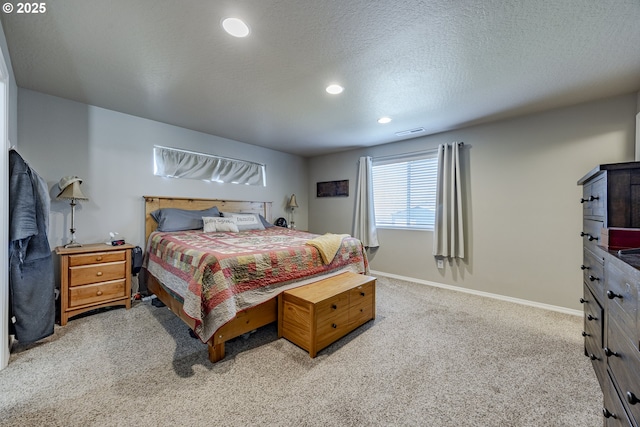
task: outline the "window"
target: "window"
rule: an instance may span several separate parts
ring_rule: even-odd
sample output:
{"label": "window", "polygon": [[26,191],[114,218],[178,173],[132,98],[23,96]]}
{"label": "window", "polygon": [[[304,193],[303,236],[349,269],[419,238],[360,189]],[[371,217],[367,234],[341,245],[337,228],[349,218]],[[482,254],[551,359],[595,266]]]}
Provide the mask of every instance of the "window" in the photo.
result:
{"label": "window", "polygon": [[158,146],[154,146],[154,175],[173,178],[186,178],[217,182],[261,186],[266,186],[266,180],[265,165],[258,163],[178,149]]}
{"label": "window", "polygon": [[374,158],[372,170],[376,228],[426,229],[430,230],[434,229],[437,174],[437,149],[428,152],[414,153],[406,155]]}

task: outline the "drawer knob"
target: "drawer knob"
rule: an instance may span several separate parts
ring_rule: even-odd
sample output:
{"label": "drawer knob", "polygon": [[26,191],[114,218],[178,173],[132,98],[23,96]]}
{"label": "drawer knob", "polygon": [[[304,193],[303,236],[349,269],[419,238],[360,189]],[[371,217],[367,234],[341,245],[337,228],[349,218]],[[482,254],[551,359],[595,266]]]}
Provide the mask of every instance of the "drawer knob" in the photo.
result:
{"label": "drawer knob", "polygon": [[611,350],[607,347],[605,347],[604,350],[605,355],[608,357],[614,356],[616,357],[620,357],[620,355],[618,353]]}
{"label": "drawer knob", "polygon": [[626,397],[629,404],[634,405],[639,402],[640,402],[633,392],[629,391],[626,393]]}
{"label": "drawer knob", "polygon": [[587,317],[588,320],[590,321],[597,320],[597,318],[593,316],[590,313]]}
{"label": "drawer knob", "polygon": [[612,418],[617,419],[616,415],[610,412],[607,408],[603,408],[602,412],[604,417],[608,419],[608,418]]}
{"label": "drawer knob", "polygon": [[96,259],[96,261],[102,261],[103,257],[101,256],[97,256]]}
{"label": "drawer knob", "polygon": [[333,323],[332,326],[332,328],[335,328],[333,329],[337,328],[337,324]]}
{"label": "drawer knob", "polygon": [[586,302],[588,301],[583,298],[580,298],[579,302],[582,304],[588,303]]}
{"label": "drawer knob", "polygon": [[586,270],[591,269],[587,266],[585,266],[584,264],[580,266],[581,270]]}
{"label": "drawer knob", "polygon": [[100,271],[95,274],[99,277],[103,275],[104,274]]}
{"label": "drawer knob", "polygon": [[595,354],[591,353],[590,355],[589,353],[589,357],[592,361],[596,360],[600,360]]}
{"label": "drawer knob", "polygon": [[591,335],[584,331],[582,333],[583,338],[584,337],[586,337],[591,336]]}
{"label": "drawer knob", "polygon": [[611,300],[615,299],[613,298],[618,298],[622,299],[623,297],[623,296],[614,292],[610,290],[608,290],[606,294],[607,294],[607,297]]}
{"label": "drawer knob", "polygon": [[96,293],[97,296],[101,296],[103,293],[102,291],[98,290]]}
{"label": "drawer knob", "polygon": [[593,281],[597,281],[601,280],[599,278],[592,275],[589,275],[589,280],[593,282]]}
{"label": "drawer knob", "polygon": [[331,307],[331,308],[335,310],[336,308],[337,310],[337,305],[336,304],[332,304]]}
{"label": "drawer knob", "polygon": [[365,292],[360,292],[360,295],[364,297],[365,296]]}

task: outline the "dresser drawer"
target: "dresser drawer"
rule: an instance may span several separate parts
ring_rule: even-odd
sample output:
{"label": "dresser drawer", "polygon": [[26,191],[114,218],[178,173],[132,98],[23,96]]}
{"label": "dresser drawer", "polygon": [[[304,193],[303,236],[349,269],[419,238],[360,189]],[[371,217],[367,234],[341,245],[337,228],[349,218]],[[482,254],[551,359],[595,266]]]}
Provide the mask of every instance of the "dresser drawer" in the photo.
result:
{"label": "dresser drawer", "polygon": [[354,328],[363,324],[372,319],[374,315],[374,306],[373,297],[371,297],[364,299],[357,304],[349,309],[349,316],[350,326]]}
{"label": "dresser drawer", "polygon": [[638,287],[640,279],[640,271],[617,259],[612,257],[611,261],[607,263],[606,309],[609,317],[614,319],[621,325],[623,325],[623,333],[635,342],[637,336],[637,327],[636,325],[638,297]]}
{"label": "dresser drawer", "polygon": [[583,250],[583,263],[581,267],[583,271],[584,283],[588,284],[591,288],[598,300],[602,301],[604,297],[605,291],[604,292],[605,284],[604,262],[603,258],[596,255],[589,249],[585,247]]}
{"label": "dresser drawer", "polygon": [[318,318],[316,335],[317,339],[316,345],[318,349],[322,349],[346,334],[349,332],[349,309],[342,311],[336,315],[329,318]]}
{"label": "dresser drawer", "polygon": [[598,221],[585,219],[583,222],[583,229],[580,234],[582,237],[584,245],[594,253],[596,246],[600,244],[601,236],[601,231],[603,227],[603,221]]}
{"label": "dresser drawer", "polygon": [[624,334],[619,324],[613,319],[609,319],[608,324],[608,343],[607,348],[609,351],[608,361],[614,382],[618,385],[621,396],[630,415],[636,420],[640,420],[640,355],[638,351],[627,338]]}
{"label": "dresser drawer", "polygon": [[125,261],[126,257],[125,251],[113,251],[109,252],[101,252],[77,255],[69,255],[69,265],[70,267],[87,265],[99,263],[104,263],[120,261]]}
{"label": "dresser drawer", "polygon": [[327,299],[319,302],[316,306],[316,315],[320,323],[320,319],[328,319],[336,316],[341,313],[344,314],[348,313],[349,305],[349,295],[346,291],[342,293]]}
{"label": "dresser drawer", "polygon": [[119,262],[100,264],[96,264],[69,268],[70,279],[69,286],[72,287],[86,284],[95,283],[124,278],[126,274],[126,263],[124,261]]}
{"label": "dresser drawer", "polygon": [[623,406],[622,399],[619,394],[610,377],[607,374],[606,382],[602,383],[603,387],[604,398],[603,415],[605,419],[604,425],[607,427],[628,427],[632,425],[626,412]]}
{"label": "dresser drawer", "polygon": [[588,183],[583,186],[583,195],[582,199],[583,211],[583,217],[586,218],[595,219],[603,222],[606,210],[606,193],[607,185],[606,176],[603,174],[602,176]]}
{"label": "dresser drawer", "polygon": [[124,279],[120,280],[117,280],[81,286],[77,286],[69,289],[69,306],[70,308],[103,302],[113,299],[125,297],[126,288]]}

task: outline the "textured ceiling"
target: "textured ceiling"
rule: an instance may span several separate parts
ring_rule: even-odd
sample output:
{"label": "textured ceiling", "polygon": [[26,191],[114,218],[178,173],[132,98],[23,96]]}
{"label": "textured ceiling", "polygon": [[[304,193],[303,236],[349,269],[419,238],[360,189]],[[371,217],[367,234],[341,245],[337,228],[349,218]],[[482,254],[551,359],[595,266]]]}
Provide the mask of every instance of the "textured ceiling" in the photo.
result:
{"label": "textured ceiling", "polygon": [[[2,14],[2,21],[18,86],[251,144],[306,156],[401,140],[394,133],[422,126],[429,133],[640,90],[640,0],[423,0],[389,1],[355,0],[215,0],[49,0],[44,15]],[[250,37],[238,40],[221,31],[220,21],[227,16],[241,17],[251,26]],[[323,89],[331,82],[338,82],[346,88],[340,96],[328,95]],[[375,121],[384,114],[393,117],[391,124],[381,125]]]}

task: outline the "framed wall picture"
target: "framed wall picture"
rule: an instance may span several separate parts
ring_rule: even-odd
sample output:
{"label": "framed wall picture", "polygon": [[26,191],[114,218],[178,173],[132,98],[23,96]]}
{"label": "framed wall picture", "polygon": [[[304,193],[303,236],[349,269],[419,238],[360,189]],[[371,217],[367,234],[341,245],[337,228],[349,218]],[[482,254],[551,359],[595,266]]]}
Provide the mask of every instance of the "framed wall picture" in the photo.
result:
{"label": "framed wall picture", "polygon": [[338,181],[317,182],[317,197],[349,197],[349,180],[340,180]]}

